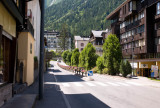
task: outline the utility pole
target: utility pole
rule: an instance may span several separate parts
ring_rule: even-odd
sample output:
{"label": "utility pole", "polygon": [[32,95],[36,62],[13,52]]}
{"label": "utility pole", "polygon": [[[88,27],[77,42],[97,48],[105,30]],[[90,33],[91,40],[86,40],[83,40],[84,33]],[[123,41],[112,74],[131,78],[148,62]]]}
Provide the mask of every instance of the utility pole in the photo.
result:
{"label": "utility pole", "polygon": [[41,6],[41,24],[40,39],[40,57],[39,72],[39,99],[43,99],[44,85],[43,86],[44,78],[44,67],[43,69],[44,65],[44,0],[41,0],[41,4],[40,2]]}

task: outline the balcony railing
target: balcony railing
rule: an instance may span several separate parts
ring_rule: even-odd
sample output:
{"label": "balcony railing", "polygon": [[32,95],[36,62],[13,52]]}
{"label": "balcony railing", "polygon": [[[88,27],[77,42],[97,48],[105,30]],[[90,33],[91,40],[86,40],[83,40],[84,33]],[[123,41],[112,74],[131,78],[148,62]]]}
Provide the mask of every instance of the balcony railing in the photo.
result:
{"label": "balcony railing", "polygon": [[24,26],[26,31],[30,32],[34,38],[34,30],[33,26],[30,21],[29,19],[25,19],[25,25]]}

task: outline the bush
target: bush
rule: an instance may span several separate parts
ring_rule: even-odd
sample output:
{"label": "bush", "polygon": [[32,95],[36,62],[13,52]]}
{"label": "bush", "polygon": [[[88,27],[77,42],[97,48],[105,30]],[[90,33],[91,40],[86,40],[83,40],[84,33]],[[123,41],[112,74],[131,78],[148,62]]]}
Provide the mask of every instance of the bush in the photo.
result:
{"label": "bush", "polygon": [[74,66],[78,66],[79,62],[79,54],[80,56],[79,49],[77,48],[73,50],[71,58],[71,65]]}
{"label": "bush", "polygon": [[67,58],[66,59],[68,64],[71,66],[71,62],[72,52],[70,52],[67,54]]}
{"label": "bush", "polygon": [[108,68],[104,68],[102,72],[104,74],[108,74]]}
{"label": "bush", "polygon": [[96,62],[96,63],[98,70],[100,73],[101,75],[103,68],[104,70],[103,58],[101,57],[99,57]]}
{"label": "bush", "polygon": [[125,77],[129,74],[132,73],[132,68],[129,62],[127,60],[126,64],[122,59],[120,66],[120,70],[119,70],[123,77]]}
{"label": "bush", "polygon": [[65,50],[62,54],[63,61],[66,63],[67,61],[67,54],[69,53],[68,49],[66,52]]}

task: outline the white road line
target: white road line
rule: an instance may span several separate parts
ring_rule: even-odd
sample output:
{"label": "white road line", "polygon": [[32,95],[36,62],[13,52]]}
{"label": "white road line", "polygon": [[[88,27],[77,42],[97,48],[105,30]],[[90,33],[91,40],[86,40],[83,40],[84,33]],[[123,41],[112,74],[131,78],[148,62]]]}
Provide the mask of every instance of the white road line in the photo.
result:
{"label": "white road line", "polygon": [[93,84],[88,82],[84,82],[88,85],[91,86],[97,86]]}
{"label": "white road line", "polygon": [[119,82],[115,82],[118,84],[126,86],[131,86],[125,83]]}
{"label": "white road line", "polygon": [[77,82],[74,83],[74,84],[79,87],[82,87],[83,85]]}
{"label": "white road line", "polygon": [[67,83],[63,83],[61,84],[65,87],[69,87],[71,86]]}
{"label": "white road line", "polygon": [[110,82],[106,82],[109,84],[113,86],[120,86],[120,85]]}
{"label": "white road line", "polygon": [[44,82],[44,84],[57,84],[54,82]]}
{"label": "white road line", "polygon": [[94,82],[97,84],[103,86],[109,86],[105,84],[100,82]]}
{"label": "white road line", "polygon": [[142,84],[140,84],[133,82],[125,82],[127,83],[138,86],[142,86]]}

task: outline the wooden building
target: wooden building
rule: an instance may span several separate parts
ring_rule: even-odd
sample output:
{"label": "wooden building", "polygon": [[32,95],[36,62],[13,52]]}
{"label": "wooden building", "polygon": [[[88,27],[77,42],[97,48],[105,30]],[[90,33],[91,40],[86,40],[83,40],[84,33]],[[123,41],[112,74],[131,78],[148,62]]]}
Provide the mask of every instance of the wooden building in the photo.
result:
{"label": "wooden building", "polygon": [[107,20],[111,20],[112,21],[111,25],[112,33],[117,35],[120,41],[122,48],[123,59],[127,59],[131,62],[137,63],[135,74],[149,77],[150,73],[151,65],[158,65],[160,70],[160,20],[160,0],[127,0],[124,2],[112,12],[107,16]]}

